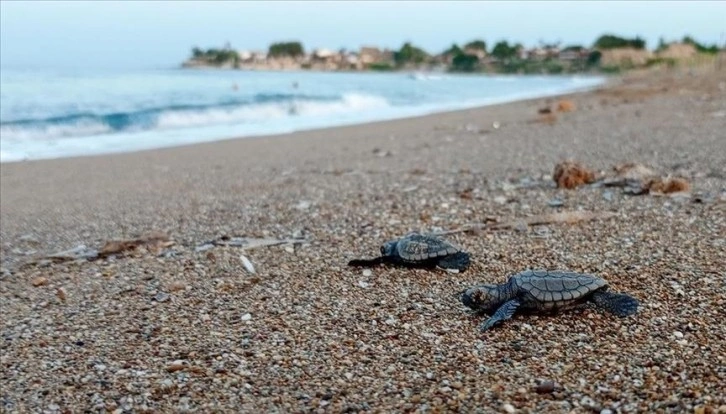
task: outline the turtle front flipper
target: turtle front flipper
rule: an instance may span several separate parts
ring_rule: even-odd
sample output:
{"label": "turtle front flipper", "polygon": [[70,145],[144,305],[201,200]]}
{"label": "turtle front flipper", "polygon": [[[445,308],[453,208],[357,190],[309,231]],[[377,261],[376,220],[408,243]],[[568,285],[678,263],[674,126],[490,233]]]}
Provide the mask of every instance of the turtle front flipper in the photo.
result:
{"label": "turtle front flipper", "polygon": [[486,322],[481,325],[480,329],[482,332],[488,330],[496,324],[502,322],[511,318],[514,314],[516,310],[521,304],[517,299],[513,299],[506,302],[500,306],[497,310]]}
{"label": "turtle front flipper", "polygon": [[462,272],[466,270],[469,266],[470,262],[470,255],[466,252],[461,251],[456,253],[446,256],[440,259],[437,264],[440,267],[446,269],[454,269],[458,270]]}
{"label": "turtle front flipper", "polygon": [[355,259],[348,262],[348,266],[361,267],[371,267],[385,262],[387,258],[383,257],[378,257],[373,259]]}
{"label": "turtle front flipper", "polygon": [[628,295],[604,291],[597,291],[592,294],[591,299],[597,306],[607,311],[620,317],[625,317],[635,314],[639,305],[638,300]]}

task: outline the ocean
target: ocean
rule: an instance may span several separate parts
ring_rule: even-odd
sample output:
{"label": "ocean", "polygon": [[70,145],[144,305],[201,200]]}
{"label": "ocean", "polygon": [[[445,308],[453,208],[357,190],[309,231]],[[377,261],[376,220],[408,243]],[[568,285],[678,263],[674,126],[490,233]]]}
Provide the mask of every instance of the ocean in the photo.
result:
{"label": "ocean", "polygon": [[553,95],[595,87],[604,81],[602,77],[559,76],[456,75],[443,73],[332,73],[310,72],[262,72],[178,69],[135,71],[22,71],[5,69],[0,72],[0,162],[7,162],[133,151],[242,137],[285,133],[302,130],[401,118]]}

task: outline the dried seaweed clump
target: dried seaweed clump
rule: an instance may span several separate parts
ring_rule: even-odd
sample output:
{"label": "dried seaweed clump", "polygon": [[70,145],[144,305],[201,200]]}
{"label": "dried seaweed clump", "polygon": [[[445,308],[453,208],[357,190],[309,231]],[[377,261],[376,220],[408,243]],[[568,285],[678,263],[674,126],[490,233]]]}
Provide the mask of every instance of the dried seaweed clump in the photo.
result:
{"label": "dried seaweed clump", "polygon": [[681,192],[689,192],[691,188],[690,183],[683,178],[677,177],[668,177],[664,178],[657,178],[650,181],[647,186],[649,188],[650,192],[657,193],[667,194]]}
{"label": "dried seaweed clump", "polygon": [[553,174],[553,179],[556,183],[558,188],[574,189],[582,185],[588,184],[595,181],[595,173],[585,167],[581,164],[573,161],[565,161],[556,165]]}
{"label": "dried seaweed clump", "polygon": [[560,100],[557,105],[557,111],[560,112],[571,112],[575,110],[575,106],[573,102],[569,100]]}

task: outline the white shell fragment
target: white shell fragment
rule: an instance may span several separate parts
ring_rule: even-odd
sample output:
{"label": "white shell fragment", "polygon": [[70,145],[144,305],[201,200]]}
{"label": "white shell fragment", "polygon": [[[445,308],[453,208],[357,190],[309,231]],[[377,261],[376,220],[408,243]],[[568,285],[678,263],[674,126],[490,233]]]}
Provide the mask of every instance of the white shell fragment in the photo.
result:
{"label": "white shell fragment", "polygon": [[241,254],[240,258],[246,270],[251,274],[255,274],[256,272],[254,266],[250,260],[245,256]]}

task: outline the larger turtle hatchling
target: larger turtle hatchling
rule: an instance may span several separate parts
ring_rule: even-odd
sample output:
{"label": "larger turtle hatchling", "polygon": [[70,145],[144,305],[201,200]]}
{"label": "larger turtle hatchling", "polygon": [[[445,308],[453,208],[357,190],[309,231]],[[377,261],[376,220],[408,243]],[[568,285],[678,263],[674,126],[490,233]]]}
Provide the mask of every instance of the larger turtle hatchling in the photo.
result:
{"label": "larger turtle hatchling", "polygon": [[509,277],[508,282],[498,285],[486,284],[473,287],[463,292],[460,299],[463,304],[473,310],[485,313],[492,316],[480,326],[481,331],[485,331],[496,324],[511,318],[517,310],[544,313],[570,309],[584,302],[592,302],[598,307],[618,316],[623,317],[635,314],[639,304],[638,300],[628,295],[608,291],[608,283],[603,279],[593,275],[564,271],[528,270]]}
{"label": "larger turtle hatchling", "polygon": [[413,267],[438,267],[463,271],[467,269],[470,263],[470,255],[458,247],[443,239],[431,234],[421,234],[417,232],[411,232],[400,238],[389,241],[380,246],[381,256],[373,259],[359,259],[350,261],[348,266],[371,266],[383,263]]}

